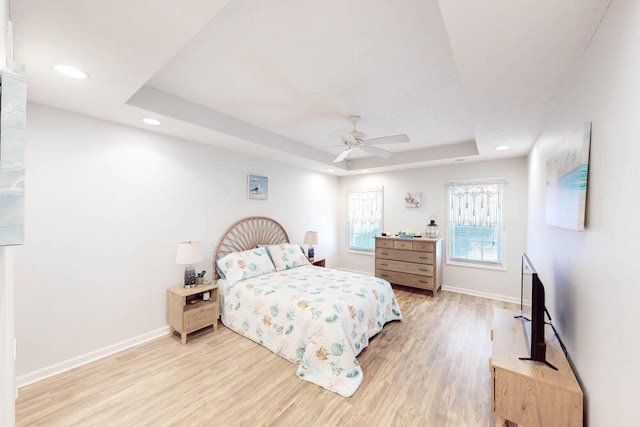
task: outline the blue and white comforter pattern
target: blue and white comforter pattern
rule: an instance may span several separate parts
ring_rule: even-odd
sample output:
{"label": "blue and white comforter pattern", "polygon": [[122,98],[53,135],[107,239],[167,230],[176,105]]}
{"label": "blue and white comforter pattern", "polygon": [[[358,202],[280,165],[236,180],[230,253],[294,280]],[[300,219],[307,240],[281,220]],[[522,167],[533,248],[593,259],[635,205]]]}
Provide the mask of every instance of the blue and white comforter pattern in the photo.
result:
{"label": "blue and white comforter pattern", "polygon": [[381,331],[385,323],[392,320],[401,320],[402,316],[395,296],[389,283],[383,279],[341,271],[312,266],[303,266],[246,279],[233,284],[220,280],[222,322],[231,329],[257,342],[290,361],[299,364],[297,374],[299,378],[309,381],[346,397],[351,396],[357,389],[362,381],[363,374],[356,357],[369,344],[369,338]]}

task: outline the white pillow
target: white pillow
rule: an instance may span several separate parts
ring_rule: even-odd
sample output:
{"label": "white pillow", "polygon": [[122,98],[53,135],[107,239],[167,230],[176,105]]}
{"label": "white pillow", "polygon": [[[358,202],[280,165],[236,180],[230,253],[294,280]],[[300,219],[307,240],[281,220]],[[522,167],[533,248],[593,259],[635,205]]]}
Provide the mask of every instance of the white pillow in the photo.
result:
{"label": "white pillow", "polygon": [[275,268],[265,248],[261,247],[245,251],[231,253],[217,261],[217,265],[224,277],[228,282],[233,283],[249,278],[275,271]]}
{"label": "white pillow", "polygon": [[269,245],[269,253],[277,271],[280,271],[305,265],[310,265],[308,260],[302,251],[299,245],[291,244],[281,244],[279,245]]}

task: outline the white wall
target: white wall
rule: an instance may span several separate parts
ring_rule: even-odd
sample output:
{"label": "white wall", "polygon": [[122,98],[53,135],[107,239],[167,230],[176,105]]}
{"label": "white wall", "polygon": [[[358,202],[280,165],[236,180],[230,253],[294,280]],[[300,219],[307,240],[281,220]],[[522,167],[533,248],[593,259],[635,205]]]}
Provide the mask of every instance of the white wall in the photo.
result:
{"label": "white wall", "polygon": [[[166,289],[181,284],[184,269],[175,264],[176,243],[185,240],[201,240],[206,260],[197,269],[206,269],[210,278],[213,250],[223,232],[234,222],[246,216],[261,215],[276,219],[284,226],[293,242],[302,242],[305,230],[316,229],[321,237],[316,252],[327,257],[329,265],[335,264],[337,178],[262,159],[220,150],[208,145],[192,143],[110,123],[36,104],[28,104],[26,228],[26,245],[16,249],[16,327],[18,343],[17,376],[20,385],[104,353],[166,331]],[[269,177],[269,195],[266,201],[247,199],[247,176],[248,172]]]}
{"label": "white wall", "polygon": [[[640,145],[640,1],[614,1],[572,76],[559,97],[549,120],[530,155],[529,168],[529,209],[528,252],[546,287],[547,305],[567,346],[586,395],[587,421],[590,426],[624,425],[638,425],[636,398],[640,378],[638,332],[640,321],[640,277],[638,273],[638,216],[640,201],[638,196]],[[544,220],[545,163],[566,136],[577,130],[585,121],[593,121],[587,203],[586,231],[578,232],[545,225]]]}
{"label": "white wall", "polygon": [[[520,289],[520,256],[526,246],[527,186],[526,158],[515,158],[511,159],[483,162],[471,162],[452,165],[356,176],[342,178],[340,182],[340,208],[339,233],[340,266],[346,269],[374,273],[374,256],[358,254],[349,252],[349,231],[347,219],[347,194],[349,190],[359,188],[384,187],[384,227],[387,232],[394,233],[402,229],[410,228],[423,232],[429,221],[430,216],[435,215],[440,228],[440,237],[445,237],[446,199],[446,182],[450,180],[495,177],[506,177],[508,182],[506,193],[507,200],[506,207],[508,236],[507,241],[507,271],[498,271],[449,265],[445,265],[443,271],[443,287],[464,292],[496,298],[519,301]],[[421,191],[422,208],[405,208],[404,203],[404,194],[409,191]]]}
{"label": "white wall", "polygon": [[[15,366],[14,359],[14,292],[13,269],[13,248],[0,247],[0,425],[10,427],[15,424],[14,375]],[[6,67],[8,53],[6,48],[7,34],[7,23],[9,19],[9,0],[0,0],[0,70]]]}
{"label": "white wall", "polygon": [[14,261],[13,259],[14,249],[10,247],[0,247],[0,425],[9,427],[14,425],[15,421],[15,369],[14,352],[15,348],[14,341],[15,332],[14,323],[14,286],[13,269]]}

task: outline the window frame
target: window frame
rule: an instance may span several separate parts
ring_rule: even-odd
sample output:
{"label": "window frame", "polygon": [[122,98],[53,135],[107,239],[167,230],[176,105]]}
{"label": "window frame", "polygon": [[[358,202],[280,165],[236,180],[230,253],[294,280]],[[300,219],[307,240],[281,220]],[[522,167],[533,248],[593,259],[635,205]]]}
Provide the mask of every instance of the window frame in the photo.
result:
{"label": "window frame", "polygon": [[[507,180],[503,177],[497,178],[484,178],[453,181],[448,181],[446,185],[446,202],[447,212],[445,224],[445,235],[448,242],[445,252],[445,261],[447,265],[459,266],[482,269],[507,271],[507,244],[508,240],[507,219]],[[460,258],[452,256],[454,237],[452,236],[455,225],[452,220],[452,214],[450,210],[452,209],[451,191],[452,187],[460,187],[465,185],[470,186],[493,185],[498,185],[501,199],[500,216],[500,241],[499,262],[486,261]]]}
{"label": "window frame", "polygon": [[373,245],[371,248],[357,247],[352,246],[352,232],[353,226],[351,216],[351,211],[350,207],[351,201],[351,195],[355,193],[359,193],[374,192],[379,193],[378,195],[380,202],[379,215],[379,230],[374,234],[378,236],[383,229],[384,231],[384,187],[374,187],[372,188],[359,188],[348,190],[347,197],[347,212],[348,234],[348,242],[349,252],[358,254],[373,255],[375,254],[375,237],[373,241]]}

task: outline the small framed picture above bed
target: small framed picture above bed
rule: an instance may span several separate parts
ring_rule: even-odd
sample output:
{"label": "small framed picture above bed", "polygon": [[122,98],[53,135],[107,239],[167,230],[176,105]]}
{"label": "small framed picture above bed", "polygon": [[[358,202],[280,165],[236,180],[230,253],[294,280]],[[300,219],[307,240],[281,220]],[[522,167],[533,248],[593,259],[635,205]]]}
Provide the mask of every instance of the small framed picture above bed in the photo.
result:
{"label": "small framed picture above bed", "polygon": [[268,177],[248,174],[248,199],[266,200],[268,197]]}

